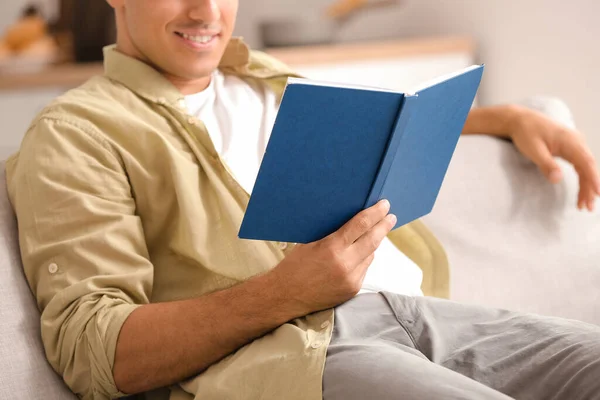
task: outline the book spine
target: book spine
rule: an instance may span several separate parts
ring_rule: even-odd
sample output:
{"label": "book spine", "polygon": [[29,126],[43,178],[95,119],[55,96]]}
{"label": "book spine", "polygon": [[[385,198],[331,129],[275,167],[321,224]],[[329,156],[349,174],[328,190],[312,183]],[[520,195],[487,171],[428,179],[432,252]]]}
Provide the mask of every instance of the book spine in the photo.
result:
{"label": "book spine", "polygon": [[402,139],[406,127],[411,117],[411,112],[417,101],[418,95],[405,95],[399,110],[396,122],[379,169],[364,206],[363,208],[371,207],[379,201],[392,164],[398,152],[398,148]]}

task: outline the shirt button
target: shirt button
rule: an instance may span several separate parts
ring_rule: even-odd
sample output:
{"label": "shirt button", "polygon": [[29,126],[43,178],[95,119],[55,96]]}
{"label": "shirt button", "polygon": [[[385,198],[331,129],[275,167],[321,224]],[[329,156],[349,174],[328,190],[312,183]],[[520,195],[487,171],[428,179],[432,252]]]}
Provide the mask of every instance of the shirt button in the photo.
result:
{"label": "shirt button", "polygon": [[330,326],[330,322],[328,321],[326,321],[322,323],[321,326],[322,329],[328,328]]}
{"label": "shirt button", "polygon": [[157,99],[158,104],[162,105],[166,105],[167,103],[167,102],[166,98],[162,97],[161,97]]}
{"label": "shirt button", "polygon": [[188,123],[191,125],[197,125],[198,122],[196,118],[191,117],[188,119]]}
{"label": "shirt button", "polygon": [[58,270],[58,265],[56,263],[52,263],[48,265],[48,270],[50,274],[55,274]]}
{"label": "shirt button", "polygon": [[280,242],[279,244],[279,248],[282,250],[283,250],[287,249],[288,245],[288,244],[284,242]]}
{"label": "shirt button", "polygon": [[321,347],[323,344],[323,342],[319,341],[315,342],[310,346],[314,349],[317,349]]}

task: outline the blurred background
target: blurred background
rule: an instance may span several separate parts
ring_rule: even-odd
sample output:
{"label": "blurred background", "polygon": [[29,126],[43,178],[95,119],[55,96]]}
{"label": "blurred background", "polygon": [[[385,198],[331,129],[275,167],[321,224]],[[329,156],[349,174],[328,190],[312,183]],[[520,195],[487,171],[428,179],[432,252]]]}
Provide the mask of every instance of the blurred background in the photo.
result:
{"label": "blurred background", "polygon": [[[596,155],[600,160],[600,121],[597,117],[597,97],[600,92],[600,47],[597,42],[600,37],[600,3],[596,0],[527,0],[521,1],[485,0],[348,0],[340,2],[321,0],[240,0],[237,33],[255,48],[267,49],[311,77],[391,86],[401,90],[422,80],[473,63],[485,63],[487,67],[478,102],[484,105],[518,101],[533,95],[548,95],[560,97],[571,106],[579,128],[584,132]],[[96,73],[101,73],[100,59],[102,46],[114,40],[114,28],[110,9],[103,0],[12,0],[0,2],[0,84],[0,159],[17,146],[32,117],[52,98]]]}

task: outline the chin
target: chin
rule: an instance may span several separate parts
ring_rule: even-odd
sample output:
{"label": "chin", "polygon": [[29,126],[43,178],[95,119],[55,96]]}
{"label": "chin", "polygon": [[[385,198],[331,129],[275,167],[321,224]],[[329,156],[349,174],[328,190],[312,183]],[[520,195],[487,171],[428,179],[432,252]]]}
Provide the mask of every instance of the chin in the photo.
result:
{"label": "chin", "polygon": [[198,62],[198,60],[180,59],[176,63],[172,63],[169,65],[165,65],[161,70],[173,77],[178,77],[179,79],[190,80],[196,80],[208,76],[218,68],[219,61],[214,61],[210,62],[207,60],[203,60],[203,62]]}
{"label": "chin", "polygon": [[187,68],[185,72],[185,77],[188,79],[199,79],[211,75],[214,71],[218,69],[218,62],[213,64],[207,65],[206,64],[192,68],[192,69]]}

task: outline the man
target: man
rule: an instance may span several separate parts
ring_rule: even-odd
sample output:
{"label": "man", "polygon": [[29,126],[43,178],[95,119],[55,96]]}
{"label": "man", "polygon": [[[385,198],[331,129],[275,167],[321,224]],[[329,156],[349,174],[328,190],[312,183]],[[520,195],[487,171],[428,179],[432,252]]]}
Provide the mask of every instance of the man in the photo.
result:
{"label": "man", "polygon": [[[440,300],[389,293],[368,293],[357,296],[375,253],[388,244],[385,238],[395,221],[385,200],[362,212],[335,233],[319,242],[295,246],[237,239],[237,233],[286,78],[293,73],[261,53],[250,54],[242,42],[232,38],[238,0],[109,0],[117,15],[118,39],[116,48],[106,49],[106,73],[59,98],[34,120],[17,155],[7,162],[9,195],[18,217],[25,274],[42,310],[42,336],[49,361],[75,393],[86,399],[107,399],[135,393],[183,399],[424,399],[587,399],[600,398],[600,328],[586,324],[461,305]],[[468,118],[464,133],[481,132],[508,138],[555,183],[561,174],[551,155],[562,156],[573,163],[581,176],[578,206],[592,209],[600,184],[594,161],[580,135],[558,125],[539,114],[513,106],[475,109]],[[372,291],[387,289],[406,294],[419,294],[414,264],[396,251],[402,278],[412,282],[404,288],[380,281]],[[378,266],[393,275],[395,265]]]}

